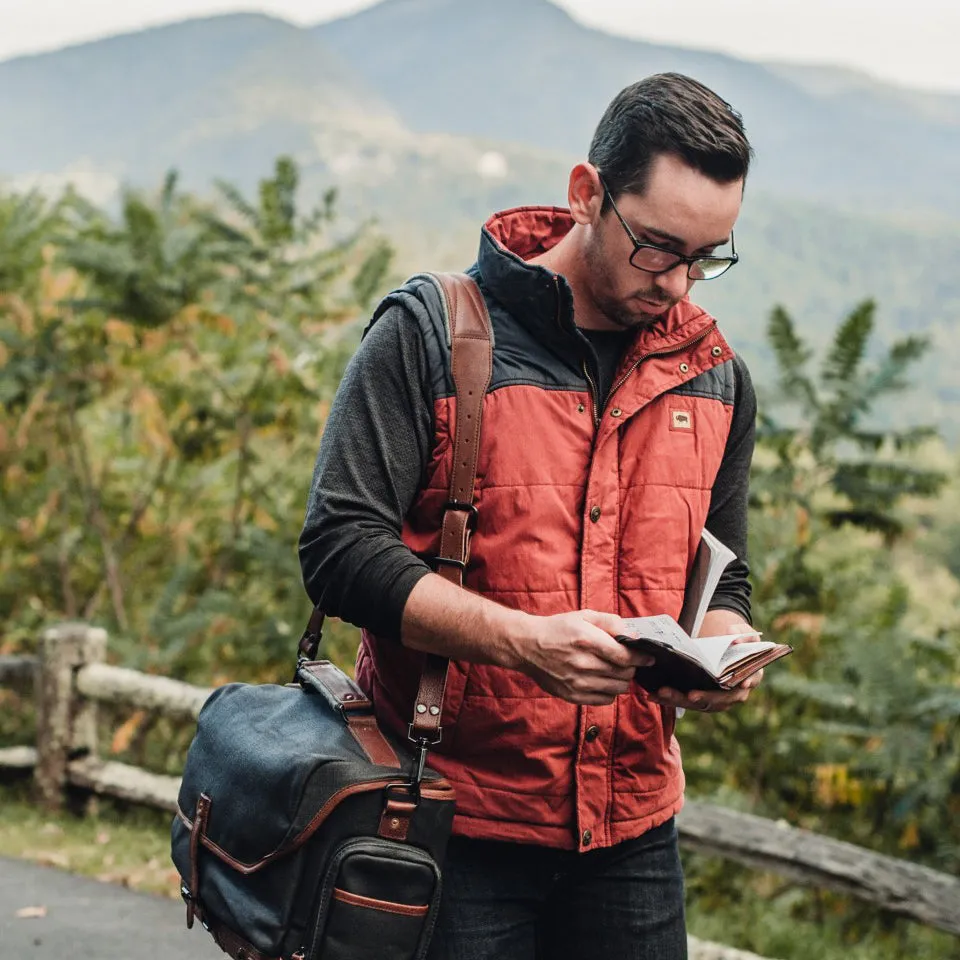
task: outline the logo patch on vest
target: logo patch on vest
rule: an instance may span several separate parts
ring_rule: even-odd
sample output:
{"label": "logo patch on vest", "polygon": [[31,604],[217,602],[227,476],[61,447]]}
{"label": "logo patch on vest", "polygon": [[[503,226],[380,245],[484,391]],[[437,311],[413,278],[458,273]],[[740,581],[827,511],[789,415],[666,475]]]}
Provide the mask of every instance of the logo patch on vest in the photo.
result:
{"label": "logo patch on vest", "polygon": [[678,430],[693,431],[693,415],[691,411],[685,410],[670,410],[671,422],[671,429]]}

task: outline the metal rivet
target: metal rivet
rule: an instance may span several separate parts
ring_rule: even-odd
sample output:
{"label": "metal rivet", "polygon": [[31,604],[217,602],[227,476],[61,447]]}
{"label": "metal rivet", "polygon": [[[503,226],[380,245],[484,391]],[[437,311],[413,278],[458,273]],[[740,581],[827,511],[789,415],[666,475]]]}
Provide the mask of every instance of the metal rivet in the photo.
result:
{"label": "metal rivet", "polygon": [[351,694],[347,694],[342,697],[343,702],[344,701],[352,701],[355,697]]}
{"label": "metal rivet", "polygon": [[581,413],[585,412],[585,406],[583,403],[579,403],[577,409],[579,413]]}
{"label": "metal rivet", "polygon": [[611,417],[618,418],[622,416],[622,410],[619,408],[614,408],[611,412]]}
{"label": "metal rivet", "polygon": [[421,714],[425,713],[427,709],[426,705],[421,703],[416,706],[417,713]]}
{"label": "metal rivet", "polygon": [[714,346],[711,352],[714,357],[719,357],[723,352],[722,348],[719,346]]}
{"label": "metal rivet", "polygon": [[689,365],[685,363],[681,363],[679,366],[680,373],[687,373],[689,370]]}
{"label": "metal rivet", "polygon": [[440,713],[440,708],[435,705],[430,707],[429,711],[432,716],[438,716]]}
{"label": "metal rivet", "polygon": [[400,823],[399,818],[392,818],[391,821],[391,826],[395,829],[399,827]]}

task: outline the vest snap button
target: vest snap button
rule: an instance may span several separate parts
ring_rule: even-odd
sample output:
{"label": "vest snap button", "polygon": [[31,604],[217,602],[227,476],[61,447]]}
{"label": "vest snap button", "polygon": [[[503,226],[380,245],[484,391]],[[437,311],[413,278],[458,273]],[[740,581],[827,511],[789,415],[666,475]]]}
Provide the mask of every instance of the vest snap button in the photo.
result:
{"label": "vest snap button", "polygon": [[585,740],[588,742],[592,742],[596,740],[600,733],[600,728],[596,725],[592,725],[585,731]]}
{"label": "vest snap button", "polygon": [[602,512],[600,506],[594,506],[591,510],[589,515],[592,522],[596,523],[599,521]]}
{"label": "vest snap button", "polygon": [[619,408],[614,408],[611,412],[611,417],[618,418],[622,416],[622,410]]}
{"label": "vest snap button", "polygon": [[680,372],[686,374],[689,370],[689,365],[685,363],[680,363],[679,368]]}
{"label": "vest snap button", "polygon": [[719,357],[723,352],[722,348],[718,345],[713,347],[711,352],[714,357]]}
{"label": "vest snap button", "polygon": [[588,846],[592,841],[592,832],[588,829],[583,831],[581,840],[583,846]]}
{"label": "vest snap button", "polygon": [[579,403],[577,409],[579,413],[581,413],[585,412],[585,406],[583,403]]}

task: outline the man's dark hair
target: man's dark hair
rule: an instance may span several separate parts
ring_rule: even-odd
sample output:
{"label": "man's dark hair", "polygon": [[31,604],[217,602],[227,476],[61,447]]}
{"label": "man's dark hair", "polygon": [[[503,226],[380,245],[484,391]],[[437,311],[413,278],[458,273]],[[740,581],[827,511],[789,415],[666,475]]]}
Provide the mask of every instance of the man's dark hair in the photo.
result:
{"label": "man's dark hair", "polygon": [[740,115],[725,101],[707,87],[692,78],[676,73],[664,73],[648,77],[623,89],[609,105],[600,121],[592,139],[588,159],[599,171],[613,198],[627,192],[641,194],[646,190],[653,161],[662,154],[672,154],[719,183],[729,183],[746,177],[752,154]]}

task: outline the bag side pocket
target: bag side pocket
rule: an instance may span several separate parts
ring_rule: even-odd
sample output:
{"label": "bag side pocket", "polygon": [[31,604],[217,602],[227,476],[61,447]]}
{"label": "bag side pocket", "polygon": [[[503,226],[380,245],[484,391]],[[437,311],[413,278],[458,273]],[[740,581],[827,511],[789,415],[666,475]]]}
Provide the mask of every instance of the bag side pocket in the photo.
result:
{"label": "bag side pocket", "polygon": [[310,952],[311,960],[417,960],[425,955],[432,933],[440,892],[440,872],[435,862],[424,850],[389,841],[360,838],[343,844],[332,861],[324,883],[318,924]]}

